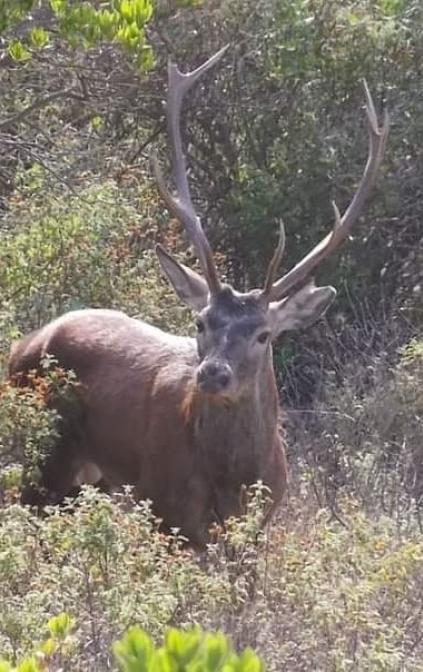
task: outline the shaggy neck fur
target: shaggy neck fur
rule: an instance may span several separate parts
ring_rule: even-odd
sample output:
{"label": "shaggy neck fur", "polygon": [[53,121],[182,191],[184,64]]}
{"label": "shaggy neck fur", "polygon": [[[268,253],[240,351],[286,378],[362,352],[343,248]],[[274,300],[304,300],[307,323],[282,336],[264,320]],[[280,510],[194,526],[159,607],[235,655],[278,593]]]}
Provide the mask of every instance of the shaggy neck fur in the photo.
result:
{"label": "shaggy neck fur", "polygon": [[188,396],[183,407],[185,419],[193,434],[193,444],[196,448],[199,465],[213,491],[216,510],[223,519],[228,512],[234,513],[234,507],[239,508],[237,502],[242,484],[249,485],[259,480],[266,482],[267,468],[273,457],[278,445],[278,398],[272,363],[272,355],[270,349],[268,357],[255,381],[241,397],[235,401],[206,395],[193,388]]}

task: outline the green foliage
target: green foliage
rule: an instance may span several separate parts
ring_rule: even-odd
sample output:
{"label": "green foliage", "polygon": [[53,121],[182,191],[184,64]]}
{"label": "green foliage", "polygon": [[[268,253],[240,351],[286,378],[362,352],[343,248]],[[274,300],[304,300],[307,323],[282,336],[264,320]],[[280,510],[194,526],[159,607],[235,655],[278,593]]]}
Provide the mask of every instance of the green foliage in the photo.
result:
{"label": "green foliage", "polygon": [[[366,76],[378,110],[385,97],[392,121],[388,152],[364,226],[322,274],[323,280],[348,289],[338,300],[335,330],[351,333],[349,294],[365,296],[381,323],[363,326],[356,350],[330,339],[322,328],[307,338],[308,351],[329,353],[331,373],[321,373],[327,360],[317,360],[325,391],[307,409],[294,437],[288,422],[288,445],[291,464],[291,499],[268,536],[261,530],[267,495],[260,483],[245,501],[245,515],[214,531],[214,542],[201,559],[185,549],[179,536],[164,537],[148,506],[125,493],[111,499],[85,488],[78,500],[39,518],[15,503],[23,463],[35,465],[29,478],[37,479],[37,466],[58,436],[60,417],[46,402],[51,392],[67,398],[76,380],[47,361],[44,380],[34,376],[32,389],[2,385],[0,411],[0,485],[5,505],[0,510],[0,645],[0,670],[110,670],[113,641],[119,669],[184,669],[188,669],[262,670],[255,653],[236,653],[220,631],[231,637],[238,652],[252,645],[271,671],[418,672],[423,658],[421,609],[423,550],[418,526],[423,492],[423,345],[419,338],[398,350],[421,319],[421,174],[422,96],[421,3],[416,0],[349,0],[345,2],[282,0],[154,3],[147,0],[108,0],[104,2],[50,0],[58,31],[36,25],[17,40],[13,31],[36,5],[30,0],[0,3],[0,29],[14,66],[2,68],[6,100],[0,126],[0,217],[0,363],[4,369],[10,342],[67,310],[88,306],[116,307],[173,331],[186,333],[190,319],[160,276],[152,247],[157,240],[180,253],[181,232],[161,208],[146,176],[147,151],[161,124],[164,71],[152,77],[129,75],[128,61],[144,72],[153,66],[152,43],[160,65],[171,52],[183,68],[196,64],[227,41],[233,45],[215,76],[197,94],[201,108],[184,128],[194,196],[212,223],[209,229],[239,283],[261,285],[281,215],[286,223],[288,267],[327,231],[332,217],[330,202],[335,195],[341,210],[349,203],[363,167],[367,147],[359,79]],[[310,381],[306,364],[292,374],[299,338],[284,341],[276,356],[277,367],[309,391]],[[400,324],[404,313],[409,325],[394,343],[379,333],[386,323]],[[370,343],[368,360],[358,357],[361,343]],[[71,93],[61,101],[56,94],[66,89]],[[189,9],[202,3],[201,14]]]}
{"label": "green foliage", "polygon": [[[255,521],[264,513],[260,494],[253,495],[246,516],[232,522],[201,559],[182,547],[179,537],[164,537],[145,503],[134,504],[127,492],[113,500],[86,487],[74,508],[51,508],[49,515],[40,520],[28,510],[14,504],[0,510],[0,600],[7,608],[0,611],[0,650],[11,667],[28,656],[44,669],[104,669],[108,664],[112,642],[121,637],[114,650],[120,670],[263,670],[262,665],[250,650],[236,655],[224,636],[204,634],[194,624],[208,631],[221,631],[230,636],[238,652],[251,645],[271,672],[323,669],[395,672],[399,669],[417,672],[422,657],[420,596],[423,583],[423,545],[419,530],[398,531],[397,523],[389,518],[370,519],[352,499],[339,500],[338,521],[329,512],[310,507],[310,496],[290,498],[293,514],[273,529],[271,536],[257,535]],[[168,627],[182,627],[186,633],[170,632]],[[158,648],[153,642],[164,640]]]}
{"label": "green foliage", "polygon": [[78,196],[57,200],[54,194],[39,200],[33,198],[29,208],[26,201],[19,201],[6,219],[6,224],[13,221],[13,225],[3,232],[0,253],[0,316],[4,346],[19,333],[45,324],[48,320],[69,309],[103,306],[119,308],[131,314],[140,315],[160,326],[179,329],[187,323],[187,311],[180,306],[168,285],[162,281],[155,256],[150,249],[158,226],[154,221],[154,206],[145,201],[150,196],[147,185],[140,193],[141,205],[136,209],[115,186],[111,183],[98,188],[87,189]]}
{"label": "green foliage", "polygon": [[[163,647],[156,648],[151,638],[138,626],[129,629],[122,639],[113,645],[114,654],[120,669],[125,672],[264,672],[264,667],[253,651],[246,649],[239,655],[235,653],[224,634],[203,633],[200,628],[186,631],[174,629],[167,631]],[[72,642],[72,631],[76,623],[68,614],[63,613],[50,619],[47,625],[52,636],[41,644],[34,657],[27,658],[15,668],[4,661],[0,661],[0,672],[41,672],[46,669],[50,669],[52,663],[61,661],[65,662],[69,655],[65,648],[66,642]]]}
{"label": "green foliage", "polygon": [[21,41],[15,40],[10,44],[9,49],[9,53],[15,61],[25,61],[31,58],[31,53]]}
{"label": "green foliage", "polygon": [[44,28],[40,27],[36,27],[31,30],[30,37],[31,42],[36,48],[41,49],[47,46],[49,42],[49,37],[48,33]]}
{"label": "green foliage", "polygon": [[50,636],[41,643],[34,655],[26,658],[16,667],[12,667],[8,662],[0,661],[0,671],[4,669],[5,672],[42,672],[46,670],[52,669],[54,665],[67,660],[72,651],[74,642],[72,632],[75,627],[75,620],[65,613],[62,613],[49,619],[47,626]]}
{"label": "green foliage", "polygon": [[153,3],[149,0],[112,0],[108,3],[98,7],[89,2],[70,3],[63,0],[53,0],[52,7],[58,20],[61,33],[75,46],[81,43],[86,47],[91,47],[103,41],[116,42],[134,55],[137,65],[142,69],[149,69],[153,64],[153,60],[151,48],[146,41],[145,28],[153,16]]}
{"label": "green foliage", "polygon": [[[58,406],[69,409],[71,404],[75,403],[74,391],[77,384],[73,372],[66,372],[58,366],[56,361],[51,357],[47,357],[41,362],[41,372],[32,372],[28,377],[28,387],[16,387],[8,382],[3,383],[0,393],[0,490],[15,489],[21,485],[22,467],[25,467],[26,483],[37,483],[39,476],[39,468],[59,436],[60,414],[55,410]],[[54,409],[50,402],[54,399]]]}
{"label": "green foliage", "polygon": [[[397,670],[404,664],[404,669],[417,670],[418,659],[404,659],[404,651],[397,644],[404,641],[404,631],[400,624],[405,614],[414,602],[413,592],[421,582],[422,547],[418,532],[412,539],[394,542],[392,524],[388,519],[372,523],[354,506],[347,505],[347,509],[341,508],[344,528],[335,530],[327,522],[322,524],[321,514],[302,539],[298,547],[296,535],[286,537],[284,545],[284,565],[279,589],[273,586],[275,599],[279,599],[282,591],[286,591],[287,613],[292,613],[288,606],[292,603],[299,605],[295,614],[302,631],[302,638],[295,654],[298,664],[311,658],[316,669]],[[322,645],[327,636],[330,650],[319,649],[318,642]],[[282,645],[286,652],[293,651],[293,642]],[[401,601],[409,604],[404,611],[396,609]]]}
{"label": "green foliage", "polygon": [[[0,650],[9,657],[32,655],[34,642],[38,641],[45,621],[60,610],[76,618],[77,626],[72,631],[74,646],[69,652],[72,662],[83,658],[85,666],[90,661],[107,659],[110,642],[135,622],[155,636],[161,636],[176,614],[183,625],[188,624],[192,618],[207,619],[219,605],[228,603],[227,578],[216,574],[208,576],[198,565],[194,557],[182,550],[178,537],[168,539],[157,530],[157,524],[145,503],[134,504],[129,495],[121,495],[116,502],[87,488],[79,499],[75,508],[52,509],[50,515],[41,520],[17,505],[0,509],[0,598],[9,608],[0,612]],[[66,636],[68,624],[53,622],[51,636]],[[98,634],[92,642],[93,630]]]}
{"label": "green foliage", "polygon": [[119,665],[123,672],[149,672],[171,670],[183,672],[260,672],[265,669],[258,658],[252,651],[247,649],[240,655],[236,654],[223,634],[203,634],[200,629],[188,631],[180,631],[173,629],[166,633],[165,642],[163,647],[156,649],[151,639],[141,629],[134,627],[129,630],[120,642],[114,645],[114,652]]}
{"label": "green foliage", "polygon": [[413,339],[410,343],[403,347],[401,355],[402,363],[404,367],[411,367],[411,371],[415,374],[416,372],[418,376],[421,372],[421,368],[423,364],[423,341],[417,339]]}
{"label": "green foliage", "polygon": [[56,423],[58,418],[56,413],[43,407],[37,393],[28,390],[22,391],[7,386],[1,393],[1,405],[0,420],[1,424],[0,437],[0,462],[1,468],[0,489],[18,487],[21,483],[21,473],[23,464],[27,465],[29,481],[37,481],[39,476],[38,465],[49,451],[57,437]]}
{"label": "green foliage", "polygon": [[[99,5],[89,0],[80,0],[76,2],[67,0],[50,0],[50,7],[56,20],[56,25],[51,33],[42,27],[36,27],[29,32],[28,41],[12,40],[8,46],[9,55],[16,61],[24,61],[31,58],[31,51],[45,48],[50,42],[50,38],[59,36],[64,39],[73,47],[81,46],[88,49],[103,43],[110,43],[119,45],[132,57],[135,64],[142,72],[152,68],[154,64],[152,46],[147,42],[146,28],[152,19],[155,7],[153,0],[109,0]],[[29,11],[34,8],[34,0],[0,0],[0,34],[4,32],[26,17]],[[188,7],[200,4],[197,0],[183,0],[179,5]]]}
{"label": "green foliage", "polygon": [[[331,200],[335,199],[343,212],[353,195],[366,161],[367,142],[361,80],[366,77],[378,110],[385,104],[394,119],[387,152],[372,199],[364,213],[365,225],[356,227],[353,238],[336,257],[317,272],[319,276],[340,289],[337,306],[349,312],[350,307],[343,289],[369,299],[377,310],[380,306],[380,286],[383,273],[385,302],[393,301],[398,283],[398,266],[402,240],[413,240],[413,234],[401,226],[404,199],[419,211],[419,194],[412,197],[406,186],[414,163],[405,147],[417,152],[422,114],[421,99],[410,93],[421,86],[421,57],[419,30],[422,18],[422,4],[414,1],[378,2],[367,0],[343,2],[265,0],[261,3],[247,2],[221,3],[220,12],[227,42],[242,27],[250,36],[248,49],[240,44],[236,81],[232,86],[229,77],[224,78],[219,100],[227,99],[227,111],[220,120],[224,125],[228,116],[237,120],[221,144],[212,146],[218,158],[212,170],[217,171],[222,164],[232,172],[233,182],[224,205],[225,228],[216,233],[216,244],[221,243],[240,276],[249,285],[260,286],[276,240],[277,222],[283,216],[287,233],[287,256],[285,271],[326,234],[333,220]],[[401,179],[390,179],[391,170],[401,175]],[[421,227],[416,225],[416,241],[421,237]],[[395,228],[384,224],[391,219],[397,222]],[[408,263],[417,269],[418,259]],[[409,274],[404,280],[412,287]]]}
{"label": "green foliage", "polygon": [[[66,0],[50,0],[50,6],[56,19],[59,35],[75,47],[79,45],[89,48],[103,42],[115,42],[120,45],[133,56],[138,67],[143,70],[151,68],[154,63],[151,47],[147,42],[145,30],[153,15],[153,3],[149,0],[113,0],[98,7],[96,3],[86,1],[70,2]],[[31,1],[14,0],[14,2],[0,5],[0,33],[4,31],[11,25],[19,21],[35,4]],[[43,27],[36,27],[30,32],[28,46],[40,50],[49,44],[49,34]],[[15,40],[9,46],[9,52],[13,59],[19,61],[26,60],[31,57],[31,52],[21,40]]]}
{"label": "green foliage", "polygon": [[16,22],[22,18],[31,10],[35,3],[35,0],[0,0],[0,34]]}

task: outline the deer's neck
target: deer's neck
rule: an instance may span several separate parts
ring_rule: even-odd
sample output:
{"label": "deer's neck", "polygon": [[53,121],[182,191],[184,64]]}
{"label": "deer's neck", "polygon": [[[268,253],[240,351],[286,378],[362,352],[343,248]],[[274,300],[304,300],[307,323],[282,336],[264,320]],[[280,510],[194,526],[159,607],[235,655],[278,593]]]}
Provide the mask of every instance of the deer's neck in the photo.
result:
{"label": "deer's neck", "polygon": [[269,356],[258,376],[245,393],[235,401],[217,401],[205,395],[194,396],[190,419],[195,448],[201,463],[212,479],[219,483],[233,483],[234,488],[243,483],[249,484],[261,479],[265,480],[265,473],[277,442],[278,424],[278,398],[270,351]]}

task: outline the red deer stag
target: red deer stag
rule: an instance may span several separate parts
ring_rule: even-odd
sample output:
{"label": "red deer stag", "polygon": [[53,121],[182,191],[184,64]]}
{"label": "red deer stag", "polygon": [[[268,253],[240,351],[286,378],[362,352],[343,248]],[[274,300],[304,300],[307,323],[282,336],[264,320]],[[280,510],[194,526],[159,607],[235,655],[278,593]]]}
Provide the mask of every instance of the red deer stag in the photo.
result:
{"label": "red deer stag", "polygon": [[180,118],[183,99],[196,81],[222,56],[223,49],[194,71],[183,75],[174,64],[169,64],[167,114],[176,196],[168,190],[156,160],[154,166],[159,190],[169,210],[181,221],[199,259],[203,277],[177,261],[159,245],[156,250],[163,271],[181,299],[197,313],[197,338],[178,337],[114,310],[89,309],[69,312],[15,344],[10,357],[10,375],[22,383],[26,372],[39,366],[40,359],[48,353],[56,358],[62,367],[74,370],[80,382],[81,410],[79,417],[68,422],[58,443],[42,466],[41,490],[28,486],[21,495],[24,503],[37,504],[60,501],[88,467],[101,475],[109,485],[134,484],[136,497],[152,499],[154,510],[168,528],[177,526],[194,544],[201,547],[206,543],[210,526],[240,512],[240,488],[260,480],[269,487],[275,508],[286,490],[287,472],[283,445],[278,432],[278,396],[272,362],[272,341],[283,331],[306,327],[322,316],[337,294],[333,287],[316,287],[309,278],[312,271],[348,237],[373,183],[383,155],[388,128],[387,117],[380,128],[371,97],[365,85],[369,138],[368,160],[356,194],[342,217],[335,204],[334,229],[301,261],[280,279],[274,280],[284,249],[285,235],[281,226],[278,246],[268,268],[264,287],[241,294],[219,280],[212,253],[191,199],[181,139]]}

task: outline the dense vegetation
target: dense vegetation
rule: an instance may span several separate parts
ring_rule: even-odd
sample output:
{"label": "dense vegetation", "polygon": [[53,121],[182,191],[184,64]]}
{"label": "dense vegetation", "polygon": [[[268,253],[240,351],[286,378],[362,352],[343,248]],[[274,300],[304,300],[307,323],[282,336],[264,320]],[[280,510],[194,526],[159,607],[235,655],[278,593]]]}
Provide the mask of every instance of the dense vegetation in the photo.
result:
{"label": "dense vegetation", "polygon": [[[165,647],[154,650],[170,626],[226,632],[238,652],[253,646],[269,671],[421,671],[423,560],[421,505],[423,493],[423,270],[422,222],[423,218],[423,6],[419,0],[212,0],[195,1],[111,0],[101,3],[78,0],[0,0],[0,365],[2,372],[0,416],[0,655],[4,668],[62,670],[150,669],[125,658],[129,651],[163,658],[171,654]],[[281,216],[287,228],[287,267],[295,263],[331,227],[333,198],[341,209],[348,204],[362,172],[366,146],[361,78],[365,77],[379,110],[386,105],[392,122],[387,154],[372,198],[349,243],[319,271],[318,280],[338,287],[338,299],[326,318],[309,331],[286,337],[275,346],[275,363],[284,409],[291,479],[289,500],[266,534],[259,531],[263,494],[258,487],[243,520],[232,521],[201,560],[181,546],[178,536],[164,538],[144,502],[133,506],[129,492],[111,499],[87,488],[74,508],[61,507],[42,519],[17,504],[22,464],[47,451],[57,435],[59,418],[44,402],[50,390],[66,396],[75,382],[71,374],[46,363],[45,378],[35,379],[31,389],[18,391],[7,383],[5,371],[11,341],[70,308],[90,306],[117,307],[170,330],[188,333],[192,320],[160,277],[152,248],[160,240],[189,264],[196,264],[179,228],[160,204],[150,173],[149,158],[153,146],[166,157],[163,106],[168,55],[188,70],[227,42],[231,45],[222,63],[193,94],[184,130],[190,160],[192,189],[223,274],[241,289],[262,283]],[[251,653],[235,655],[225,640],[190,632],[196,643],[197,669],[260,670],[260,663]],[[186,645],[173,633],[165,641],[182,652]],[[151,669],[191,669],[161,662]],[[209,649],[221,653],[205,667]]]}

